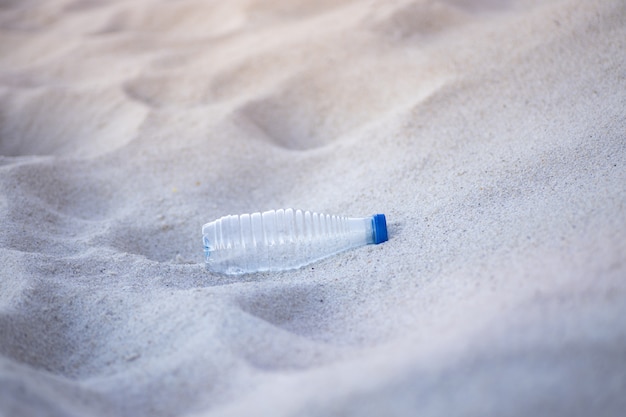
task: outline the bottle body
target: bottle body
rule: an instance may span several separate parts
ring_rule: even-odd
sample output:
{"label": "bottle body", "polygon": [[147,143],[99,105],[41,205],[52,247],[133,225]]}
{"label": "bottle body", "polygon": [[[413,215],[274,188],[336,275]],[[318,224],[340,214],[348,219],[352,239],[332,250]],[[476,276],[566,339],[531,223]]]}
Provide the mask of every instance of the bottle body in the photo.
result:
{"label": "bottle body", "polygon": [[[345,250],[370,243],[379,243],[381,231],[372,218],[353,218],[323,214],[291,209],[282,209],[258,213],[226,216],[202,226],[206,265],[211,271],[229,274],[238,274],[262,271],[274,271],[298,268]],[[386,240],[386,223],[384,240]]]}

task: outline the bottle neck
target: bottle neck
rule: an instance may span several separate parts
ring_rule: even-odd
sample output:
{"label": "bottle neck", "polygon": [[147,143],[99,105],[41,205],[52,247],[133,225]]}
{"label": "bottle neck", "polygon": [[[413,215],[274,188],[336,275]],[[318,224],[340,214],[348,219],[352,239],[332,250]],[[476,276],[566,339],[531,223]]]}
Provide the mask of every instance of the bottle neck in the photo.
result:
{"label": "bottle neck", "polygon": [[374,238],[372,220],[371,216],[366,218],[349,218],[348,222],[351,233],[353,237],[354,243],[364,244],[370,244],[374,243]]}

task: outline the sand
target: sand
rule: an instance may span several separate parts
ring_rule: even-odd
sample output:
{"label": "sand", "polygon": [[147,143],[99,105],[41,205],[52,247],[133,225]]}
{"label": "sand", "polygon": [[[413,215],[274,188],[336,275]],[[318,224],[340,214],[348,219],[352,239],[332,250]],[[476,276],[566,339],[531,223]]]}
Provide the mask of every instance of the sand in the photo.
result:
{"label": "sand", "polygon": [[[0,2],[0,415],[6,416],[623,416],[626,410],[626,5],[623,0],[467,0],[331,1],[295,0],[177,1],[11,0]],[[290,207],[348,216],[387,215],[390,241],[355,249],[295,271],[226,277],[208,273],[203,264],[201,225],[220,216]]]}

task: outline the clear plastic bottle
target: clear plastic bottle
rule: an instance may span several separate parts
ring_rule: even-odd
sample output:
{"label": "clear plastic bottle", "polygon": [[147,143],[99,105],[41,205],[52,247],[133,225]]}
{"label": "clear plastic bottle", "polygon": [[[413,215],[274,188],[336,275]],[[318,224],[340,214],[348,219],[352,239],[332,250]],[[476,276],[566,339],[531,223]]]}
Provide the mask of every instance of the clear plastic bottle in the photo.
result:
{"label": "clear plastic bottle", "polygon": [[282,209],[258,213],[226,216],[204,225],[202,229],[206,264],[211,271],[228,274],[240,274],[261,271],[275,271],[298,268],[348,249],[368,244],[378,244],[387,240],[387,229],[385,215],[379,214],[365,218],[353,218],[323,214],[291,209]]}

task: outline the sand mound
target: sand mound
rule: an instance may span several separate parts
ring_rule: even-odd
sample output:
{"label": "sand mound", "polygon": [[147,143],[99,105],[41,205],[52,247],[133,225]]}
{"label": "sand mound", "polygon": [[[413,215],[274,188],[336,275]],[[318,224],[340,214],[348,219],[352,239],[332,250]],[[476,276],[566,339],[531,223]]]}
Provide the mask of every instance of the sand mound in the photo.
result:
{"label": "sand mound", "polygon": [[[625,5],[623,1],[535,0],[269,1],[157,1],[0,1],[0,266],[0,414],[80,416],[419,415],[622,415],[626,407],[626,239],[626,150]],[[387,213],[391,239],[382,245],[359,248],[295,271],[228,277],[213,275],[204,269],[200,226],[220,216],[283,207],[354,216]]]}

